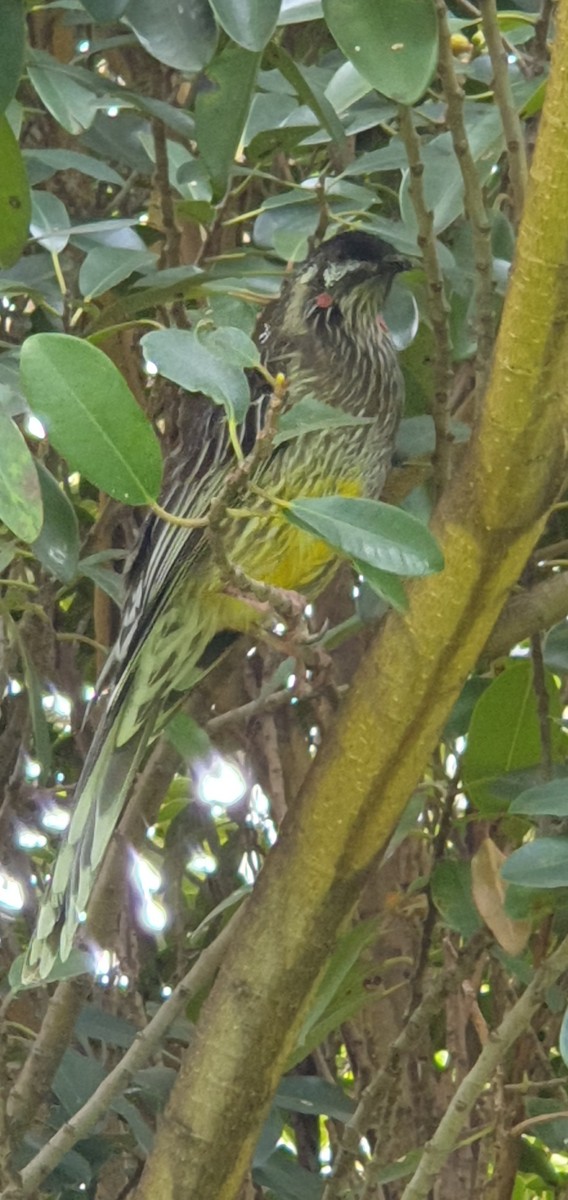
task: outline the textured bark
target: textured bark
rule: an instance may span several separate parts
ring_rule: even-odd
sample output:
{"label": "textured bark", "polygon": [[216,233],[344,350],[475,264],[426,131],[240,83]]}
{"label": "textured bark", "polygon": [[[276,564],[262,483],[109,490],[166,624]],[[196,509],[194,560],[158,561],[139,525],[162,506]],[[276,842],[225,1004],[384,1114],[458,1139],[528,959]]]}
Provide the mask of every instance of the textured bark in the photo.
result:
{"label": "textured bark", "polygon": [[518,258],[505,306],[492,375],[480,423],[459,477],[443,497],[434,524],[447,562],[443,574],[413,584],[407,616],[391,615],[365,657],[338,719],[282,828],[282,834],[257,884],[242,926],[203,1010],[195,1043],[186,1055],[136,1198],[236,1200],[264,1118],[317,981],[374,862],[405,805],[466,676],[474,666],[508,595],[536,542],[565,478],[566,373],[568,366],[568,205],[568,4],[561,3],[558,12],[555,57],[519,241]]}

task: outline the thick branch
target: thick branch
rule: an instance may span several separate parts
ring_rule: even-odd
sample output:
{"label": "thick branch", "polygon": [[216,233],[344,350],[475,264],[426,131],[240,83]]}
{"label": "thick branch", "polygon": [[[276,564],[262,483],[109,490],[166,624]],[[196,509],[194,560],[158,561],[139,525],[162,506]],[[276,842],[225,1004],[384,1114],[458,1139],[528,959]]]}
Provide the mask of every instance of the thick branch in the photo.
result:
{"label": "thick branch", "polygon": [[460,471],[439,506],[434,526],[445,555],[445,571],[410,586],[408,614],[390,614],[365,656],[332,734],[325,742],[251,896],[243,922],[200,1016],[199,1034],[184,1060],[137,1193],[137,1200],[190,1200],[236,1200],[262,1123],[331,950],[367,876],[405,806],[466,677],[474,667],[507,596],[538,539],[565,475],[566,374],[568,370],[568,309],[566,257],[568,242],[568,5],[560,5],[554,56],[519,243],[518,258],[505,304],[494,367],[478,429]]}

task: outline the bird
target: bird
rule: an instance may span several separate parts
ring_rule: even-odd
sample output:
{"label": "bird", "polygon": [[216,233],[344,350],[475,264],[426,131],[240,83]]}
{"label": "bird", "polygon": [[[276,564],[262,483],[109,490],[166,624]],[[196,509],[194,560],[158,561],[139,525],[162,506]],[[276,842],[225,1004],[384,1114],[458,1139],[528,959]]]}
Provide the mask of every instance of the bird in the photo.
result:
{"label": "bird", "polygon": [[[250,480],[256,487],[234,500],[247,511],[241,520],[226,520],[222,530],[227,557],[246,575],[275,589],[315,597],[338,565],[337,553],[328,545],[286,521],[266,500],[268,494],[281,502],[300,497],[337,496],[379,498],[388,472],[404,401],[404,384],[396,348],[382,314],[395,275],[410,266],[387,242],[365,231],[346,229],[325,239],[284,277],[280,294],[259,318],[256,339],[263,371],[249,372],[251,404],[239,432],[243,453],[249,453],[264,427],[273,392],[266,376],[285,378],[284,412],[310,397],[344,415],[347,420],[278,441],[257,461]],[[252,631],[261,619],[258,606],[225,585],[205,527],[174,526],[150,511],[143,524],[126,573],[126,594],[119,635],[103,673],[111,682],[106,706],[76,785],[74,809],[41,904],[24,965],[24,979],[46,978],[58,956],[65,962],[84,923],[94,882],[148,746],[161,732],[181,701],[220,654],[228,638]],[[236,463],[225,412],[200,395],[185,395],[180,407],[179,434],[165,465],[161,507],[183,518],[204,518]]]}

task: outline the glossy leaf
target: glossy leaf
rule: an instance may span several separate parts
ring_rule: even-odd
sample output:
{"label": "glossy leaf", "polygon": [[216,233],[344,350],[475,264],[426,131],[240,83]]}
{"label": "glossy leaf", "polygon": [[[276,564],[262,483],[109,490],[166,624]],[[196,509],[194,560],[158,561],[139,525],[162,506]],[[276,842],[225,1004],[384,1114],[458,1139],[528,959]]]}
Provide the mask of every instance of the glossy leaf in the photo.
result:
{"label": "glossy leaf", "polygon": [[322,17],[323,13],[321,0],[281,0],[281,6],[278,23],[280,25],[299,23],[318,19]]}
{"label": "glossy leaf", "polygon": [[189,73],[201,70],[210,60],[214,52],[217,40],[217,27],[207,0],[161,0],[160,5],[153,0],[131,0],[124,12],[124,19],[131,26],[139,40],[150,55],[169,66]]}
{"label": "glossy leaf", "polygon": [[31,547],[37,559],[59,579],[65,583],[71,582],[77,575],[79,548],[79,535],[77,518],[71,503],[53,476],[42,463],[36,463],[39,478],[44,517],[40,534]]}
{"label": "glossy leaf", "polygon": [[216,403],[221,405],[239,422],[244,418],[250,399],[249,386],[244,372],[238,367],[230,364],[207,347],[193,331],[170,329],[148,333],[140,340],[146,360],[154,363],[160,374],[178,384],[190,392],[203,392]]}
{"label": "glossy leaf", "polygon": [[365,499],[351,499],[340,497],[325,497],[321,499],[302,498],[291,502],[282,514],[293,524],[322,539],[342,553],[372,567],[398,575],[411,576],[422,576],[442,569],[443,561],[440,551],[432,535],[422,523],[404,511],[383,503]]}
{"label": "glossy leaf", "polygon": [[120,186],[124,183],[122,178],[115,169],[108,164],[92,156],[72,150],[58,149],[45,149],[39,148],[32,150],[23,150],[23,157],[33,184],[44,181],[57,171],[74,170],[98,180]]}
{"label": "glossy leaf", "polygon": [[391,99],[409,105],[420,99],[434,75],[437,61],[437,24],[434,0],[395,0],[395,4],[366,0],[323,0],[324,17],[331,32],[341,50],[373,87]]}
{"label": "glossy leaf", "polygon": [[27,239],[31,212],[31,205],[29,184],[22,157],[16,140],[6,117],[0,115],[0,266],[6,268],[13,266],[19,259]]}
{"label": "glossy leaf", "polygon": [[43,511],[39,480],[33,458],[20,430],[6,414],[0,412],[0,520],[19,538],[27,542],[33,542],[39,535],[43,519]]}
{"label": "glossy leaf", "polygon": [[125,11],[130,0],[81,0],[83,6],[96,22],[100,24],[110,23],[118,19]]}
{"label": "glossy leaf", "polygon": [[465,862],[447,860],[437,863],[431,876],[430,885],[433,902],[446,924],[455,931],[468,938],[481,928],[482,923],[473,901],[470,865]]}
{"label": "glossy leaf", "polygon": [[[78,565],[78,573],[90,579],[96,586],[113,600],[117,607],[121,608],[124,601],[124,577],[103,564],[112,556],[108,551],[94,554],[81,559]],[[121,551],[119,556],[124,557]]]}
{"label": "glossy leaf", "polygon": [[533,817],[552,816],[566,819],[568,815],[568,779],[556,779],[528,789],[515,798],[509,808],[509,813],[517,813]]}
{"label": "glossy leaf", "polygon": [[300,400],[280,417],[278,425],[278,431],[274,439],[274,445],[278,445],[311,432],[317,432],[344,427],[357,427],[373,423],[372,418],[359,417],[327,404],[310,395]]}
{"label": "glossy leaf", "polygon": [[291,85],[296,93],[300,102],[312,111],[317,121],[320,125],[339,146],[344,146],[346,141],[344,129],[333,107],[323,92],[318,93],[314,86],[310,85],[292,57],[281,45],[274,43],[265,56],[268,63],[278,69]]}
{"label": "glossy leaf", "polygon": [[3,0],[1,12],[0,55],[0,114],[4,112],[16,93],[23,67],[25,40],[25,9],[23,0]]}
{"label": "glossy leaf", "polygon": [[92,299],[108,291],[126,279],[135,272],[141,272],[150,268],[157,262],[152,251],[140,251],[98,246],[88,253],[81,266],[79,273],[79,288],[86,301]]}
{"label": "glossy leaf", "polygon": [[120,373],[107,356],[87,342],[62,334],[37,334],[27,339],[22,349],[21,366],[23,386],[31,407],[47,429],[51,442],[72,467],[114,498],[130,504],[144,504],[157,497],[161,483],[162,461],[158,440]]}
{"label": "glossy leaf", "polygon": [[354,558],[353,563],[355,568],[363,577],[365,581],[374,592],[399,612],[405,612],[408,608],[408,600],[403,585],[397,576],[388,572],[375,568]]}
{"label": "glossy leaf", "polygon": [[220,198],[225,191],[248,115],[260,60],[260,54],[229,44],[214,59],[206,74],[211,86],[202,88],[198,93],[195,107],[197,144],[214,186],[215,195]]}
{"label": "glossy leaf", "polygon": [[68,244],[70,232],[70,220],[66,209],[63,203],[58,197],[47,191],[33,191],[32,196],[32,211],[30,225],[30,233],[39,243],[43,247],[52,254],[59,254]]}
{"label": "glossy leaf", "polygon": [[223,328],[205,331],[199,334],[200,341],[213,353],[235,366],[245,368],[254,368],[259,364],[260,358],[259,351],[253,340],[240,329],[228,326]]}
{"label": "glossy leaf", "polygon": [[101,106],[101,102],[93,89],[93,83],[87,71],[83,71],[79,68],[69,68],[47,53],[33,50],[28,66],[28,73],[30,81],[40,99],[57,122],[70,133],[76,135],[88,129],[92,124]]}
{"label": "glossy leaf", "polygon": [[269,40],[277,24],[281,0],[209,0],[219,22],[231,38],[239,45],[250,51],[261,51]]}
{"label": "glossy leaf", "polygon": [[[502,777],[512,772],[519,772],[540,763],[542,750],[531,663],[521,662],[512,665],[495,678],[477,702],[470,725],[467,746],[462,760],[463,782],[468,793],[483,813],[501,810],[504,803],[493,785]],[[561,708],[558,690],[549,675],[547,681],[551,718],[551,735],[555,759],[562,755],[563,735],[553,718],[560,717]]]}
{"label": "glossy leaf", "polygon": [[522,887],[537,889],[562,888],[568,887],[568,837],[553,837],[539,838],[523,845],[510,856],[502,868],[503,879]]}

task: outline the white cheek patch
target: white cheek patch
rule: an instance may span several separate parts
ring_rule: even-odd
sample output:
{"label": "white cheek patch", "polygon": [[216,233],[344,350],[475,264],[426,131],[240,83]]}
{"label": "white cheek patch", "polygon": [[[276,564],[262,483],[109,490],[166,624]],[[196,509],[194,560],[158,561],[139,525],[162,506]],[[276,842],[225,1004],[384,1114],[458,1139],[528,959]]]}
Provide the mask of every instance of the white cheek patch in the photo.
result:
{"label": "white cheek patch", "polygon": [[318,268],[317,264],[312,262],[313,263],[309,264],[299,277],[300,281],[303,283],[309,283],[315,276],[318,272]]}
{"label": "white cheek patch", "polygon": [[362,263],[358,260],[344,260],[344,261],[333,263],[324,269],[323,276],[324,282],[327,288],[332,286],[350,272],[360,270]]}

